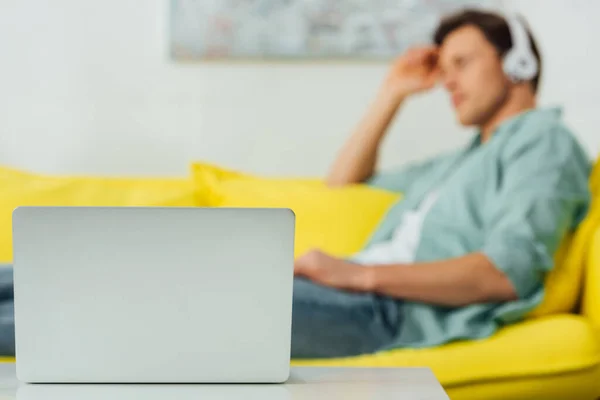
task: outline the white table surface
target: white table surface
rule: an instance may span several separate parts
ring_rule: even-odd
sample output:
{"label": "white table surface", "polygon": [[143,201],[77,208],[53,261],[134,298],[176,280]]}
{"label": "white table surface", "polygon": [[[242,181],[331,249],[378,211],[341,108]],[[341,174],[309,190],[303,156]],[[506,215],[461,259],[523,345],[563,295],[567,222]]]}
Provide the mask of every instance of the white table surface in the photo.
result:
{"label": "white table surface", "polygon": [[256,384],[220,385],[164,385],[160,384],[142,385],[111,385],[107,384],[75,385],[56,384],[52,385],[37,385],[21,384],[16,380],[14,364],[0,364],[0,400],[16,399],[23,400],[128,400],[136,399],[151,400],[179,399],[184,400],[233,400],[309,400],[333,399],[356,400],[360,399],[379,400],[397,399],[406,400],[445,400],[449,399],[431,371],[426,368],[349,369],[341,368],[292,368],[291,378],[286,384],[266,385]]}

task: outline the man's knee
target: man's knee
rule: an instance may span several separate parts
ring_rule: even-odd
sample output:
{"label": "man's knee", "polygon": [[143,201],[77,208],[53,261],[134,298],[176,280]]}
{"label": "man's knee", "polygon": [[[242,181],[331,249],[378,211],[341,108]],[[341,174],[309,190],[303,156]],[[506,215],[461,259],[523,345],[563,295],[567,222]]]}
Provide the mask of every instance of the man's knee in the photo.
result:
{"label": "man's knee", "polygon": [[347,327],[357,325],[362,329],[366,329],[376,321],[383,320],[379,313],[382,309],[375,295],[367,293],[355,293],[320,285],[304,279],[296,278],[294,282],[293,310],[292,317],[294,331],[311,331],[319,327],[314,325],[329,324],[335,324]]}
{"label": "man's knee", "polygon": [[294,304],[299,303],[306,303],[315,302],[324,297],[328,291],[328,288],[316,284],[311,281],[304,278],[294,278],[293,291],[293,296]]}
{"label": "man's knee", "polygon": [[293,296],[294,304],[312,306],[316,306],[338,308],[347,308],[353,310],[365,307],[371,308],[375,295],[367,293],[357,293],[324,286],[303,278],[294,278]]}

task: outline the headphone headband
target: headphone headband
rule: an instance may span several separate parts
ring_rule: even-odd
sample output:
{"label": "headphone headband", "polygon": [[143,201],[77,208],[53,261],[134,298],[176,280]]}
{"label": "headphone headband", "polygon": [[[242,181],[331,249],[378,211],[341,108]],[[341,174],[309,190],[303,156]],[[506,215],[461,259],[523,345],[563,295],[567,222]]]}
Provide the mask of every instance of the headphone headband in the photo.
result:
{"label": "headphone headband", "polygon": [[528,33],[523,23],[516,14],[505,15],[505,19],[511,35],[512,45],[510,50],[505,54],[503,62],[503,68],[505,73],[512,81],[517,82],[527,81],[533,79],[536,75],[539,68],[538,63],[531,46]]}

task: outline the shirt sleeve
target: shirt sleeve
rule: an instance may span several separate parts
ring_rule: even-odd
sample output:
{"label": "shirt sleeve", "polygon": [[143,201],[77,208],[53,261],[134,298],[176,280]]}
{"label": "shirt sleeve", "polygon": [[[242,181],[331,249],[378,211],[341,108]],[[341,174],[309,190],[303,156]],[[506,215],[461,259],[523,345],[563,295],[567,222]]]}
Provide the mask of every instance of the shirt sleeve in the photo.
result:
{"label": "shirt sleeve", "polygon": [[526,140],[513,146],[506,153],[501,165],[506,165],[502,172],[501,184],[496,195],[497,199],[490,211],[486,224],[486,239],[482,252],[511,280],[519,298],[525,298],[542,285],[546,273],[554,266],[554,255],[566,233],[576,225],[589,204],[590,196],[588,185],[589,165],[587,157],[571,134],[565,128],[557,128],[550,131],[529,135]]}

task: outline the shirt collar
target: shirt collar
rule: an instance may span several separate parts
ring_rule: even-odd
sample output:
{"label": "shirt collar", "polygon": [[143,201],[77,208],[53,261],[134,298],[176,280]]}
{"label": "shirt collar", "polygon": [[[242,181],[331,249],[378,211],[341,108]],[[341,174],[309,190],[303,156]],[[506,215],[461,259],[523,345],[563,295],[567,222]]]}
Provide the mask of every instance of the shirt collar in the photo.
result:
{"label": "shirt collar", "polygon": [[[533,118],[550,118],[557,119],[561,118],[563,111],[561,107],[546,107],[542,108],[535,108],[523,111],[505,120],[497,127],[492,135],[492,139],[502,133],[512,131],[528,119]],[[481,133],[479,130],[468,147],[469,150],[479,146],[481,143]]]}

